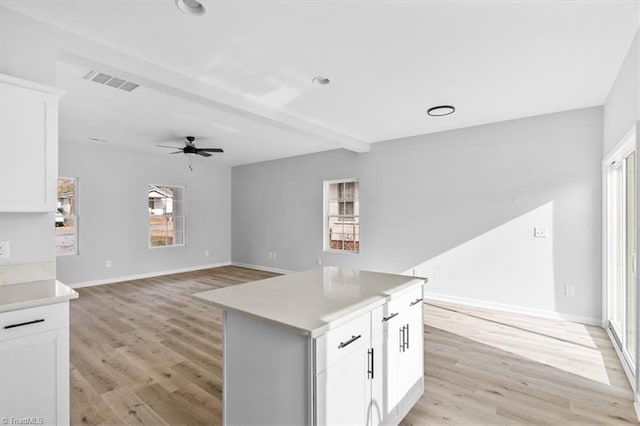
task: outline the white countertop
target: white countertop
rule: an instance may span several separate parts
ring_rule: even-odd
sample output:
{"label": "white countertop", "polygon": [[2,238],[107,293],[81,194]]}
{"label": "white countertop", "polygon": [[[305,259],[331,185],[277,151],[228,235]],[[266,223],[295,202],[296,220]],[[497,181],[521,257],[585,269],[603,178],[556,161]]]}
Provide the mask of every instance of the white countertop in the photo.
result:
{"label": "white countertop", "polygon": [[380,305],[409,288],[427,282],[424,278],[356,270],[334,267],[326,267],[305,271],[194,294],[194,298],[211,304],[224,310],[232,310],[291,328],[299,333],[316,337],[374,307]]}
{"label": "white countertop", "polygon": [[0,312],[5,312],[51,304],[67,301],[78,297],[78,293],[74,290],[66,285],[54,279],[45,280],[0,286]]}

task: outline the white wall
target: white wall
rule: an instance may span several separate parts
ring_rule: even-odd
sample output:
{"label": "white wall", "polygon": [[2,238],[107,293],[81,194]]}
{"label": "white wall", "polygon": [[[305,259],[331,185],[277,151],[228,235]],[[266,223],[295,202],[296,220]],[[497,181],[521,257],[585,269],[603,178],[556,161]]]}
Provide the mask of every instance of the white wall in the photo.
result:
{"label": "white wall", "polygon": [[[117,150],[105,143],[72,143],[60,140],[60,176],[79,178],[78,210],[79,214],[79,255],[58,256],[57,263],[58,279],[70,285],[134,275],[139,275],[230,262],[230,168],[200,161],[194,162],[194,171],[189,170],[185,158],[160,154],[149,156]],[[187,231],[186,237],[187,245],[183,247],[168,247],[152,249],[148,247],[148,184],[166,184],[186,187]],[[105,268],[105,260],[112,260],[112,268]],[[205,256],[205,250],[209,250],[209,256]]]}
{"label": "white wall", "polygon": [[[326,264],[392,272],[416,272],[429,278],[428,292],[599,319],[601,313],[601,246],[600,163],[602,148],[602,108],[591,108],[373,144],[370,153],[358,155],[344,151],[335,151],[232,168],[232,261],[291,270],[300,270],[316,266],[317,256]],[[361,178],[361,254],[322,253],[322,180],[349,177]],[[550,233],[548,239],[533,239],[533,226],[548,226]],[[564,296],[565,284],[575,287],[575,297]],[[268,251],[276,252],[276,259],[268,259]]]}

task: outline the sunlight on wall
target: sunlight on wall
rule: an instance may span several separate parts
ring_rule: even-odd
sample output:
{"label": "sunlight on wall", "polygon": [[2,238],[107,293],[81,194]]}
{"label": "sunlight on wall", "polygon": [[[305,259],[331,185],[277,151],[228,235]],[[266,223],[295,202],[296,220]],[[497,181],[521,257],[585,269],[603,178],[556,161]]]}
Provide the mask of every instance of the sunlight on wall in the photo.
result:
{"label": "sunlight on wall", "polygon": [[[405,274],[427,277],[429,281],[425,290],[429,293],[476,300],[488,300],[494,303],[513,305],[536,306],[540,309],[554,310],[556,293],[554,278],[553,233],[553,202],[549,202],[530,211],[429,260],[416,265],[404,272]],[[546,228],[547,236],[543,238],[534,236],[534,228]]]}

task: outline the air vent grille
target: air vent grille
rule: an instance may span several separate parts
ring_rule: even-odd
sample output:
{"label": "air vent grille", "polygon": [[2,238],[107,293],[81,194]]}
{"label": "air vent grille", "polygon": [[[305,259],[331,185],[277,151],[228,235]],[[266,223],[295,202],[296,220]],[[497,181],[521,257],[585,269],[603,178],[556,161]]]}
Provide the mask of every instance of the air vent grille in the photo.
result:
{"label": "air vent grille", "polygon": [[85,80],[89,80],[97,83],[106,85],[111,87],[120,89],[125,91],[130,92],[140,86],[135,83],[116,77],[106,74],[91,70],[84,78]]}

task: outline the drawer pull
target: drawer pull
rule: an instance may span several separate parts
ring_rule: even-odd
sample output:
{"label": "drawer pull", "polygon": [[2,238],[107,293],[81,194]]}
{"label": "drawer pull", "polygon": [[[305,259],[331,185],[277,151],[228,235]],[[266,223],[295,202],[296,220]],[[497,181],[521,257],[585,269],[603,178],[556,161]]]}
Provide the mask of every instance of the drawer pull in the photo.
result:
{"label": "drawer pull", "polygon": [[374,379],[374,350],[375,349],[371,348],[367,351],[368,357],[368,367],[370,364],[370,366],[367,371],[370,379]]}
{"label": "drawer pull", "polygon": [[348,340],[345,342],[341,342],[338,347],[340,349],[345,347],[362,337],[362,335],[356,335],[358,336],[353,336]]}
{"label": "drawer pull", "polygon": [[409,304],[411,305],[409,306],[413,306],[423,301],[423,298],[419,298]]}
{"label": "drawer pull", "polygon": [[386,317],[384,317],[382,318],[382,322],[384,322],[388,321],[393,318],[397,316],[398,315],[397,311],[396,313],[392,313],[392,314]]}
{"label": "drawer pull", "polygon": [[22,326],[34,324],[43,322],[46,320],[44,319],[37,319],[31,321],[15,324],[9,325],[2,327],[5,329],[9,329]]}

